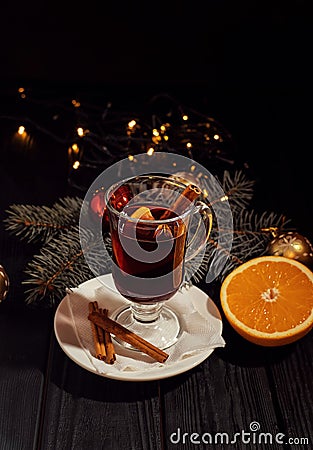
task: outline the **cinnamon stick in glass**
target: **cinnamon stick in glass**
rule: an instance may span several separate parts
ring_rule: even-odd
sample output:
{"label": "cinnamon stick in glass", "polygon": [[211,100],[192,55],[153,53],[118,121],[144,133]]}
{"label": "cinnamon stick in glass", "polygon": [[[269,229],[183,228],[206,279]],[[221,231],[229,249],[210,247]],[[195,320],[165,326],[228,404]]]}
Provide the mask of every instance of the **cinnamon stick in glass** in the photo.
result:
{"label": "cinnamon stick in glass", "polygon": [[160,220],[163,220],[169,218],[172,212],[177,213],[175,214],[179,215],[184,212],[184,211],[190,204],[192,202],[197,198],[199,197],[201,193],[201,189],[197,186],[193,184],[189,184],[178,197],[173,204],[169,210],[166,210],[160,218]]}
{"label": "cinnamon stick in glass", "polygon": [[161,363],[164,363],[167,359],[169,355],[163,351],[133,332],[124,327],[117,322],[97,312],[94,311],[88,314],[88,319],[96,325],[106,331],[114,335],[120,339],[128,343],[138,350],[146,354]]}

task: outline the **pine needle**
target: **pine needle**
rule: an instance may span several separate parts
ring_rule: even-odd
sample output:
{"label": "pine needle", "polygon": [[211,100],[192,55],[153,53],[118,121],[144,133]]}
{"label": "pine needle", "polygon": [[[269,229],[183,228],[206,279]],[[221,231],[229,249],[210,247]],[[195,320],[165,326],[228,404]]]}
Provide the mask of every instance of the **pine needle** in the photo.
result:
{"label": "pine needle", "polygon": [[[229,272],[244,262],[252,258],[265,254],[269,243],[273,236],[268,230],[270,228],[275,228],[283,230],[287,223],[289,222],[284,215],[271,212],[256,213],[254,210],[249,211],[243,210],[234,215],[233,229],[221,229],[213,228],[209,240],[207,247],[207,252],[208,260],[207,271],[210,272],[209,278],[212,279],[218,278],[221,282]],[[224,243],[228,242],[232,238],[232,245],[230,251]],[[221,240],[222,245],[218,244]]]}
{"label": "pine needle", "polygon": [[[48,307],[54,306],[64,297],[66,290],[77,286],[83,282],[94,277],[85,259],[84,254],[85,249],[81,248],[79,232],[78,226],[70,230],[66,230],[61,232],[59,236],[50,240],[43,246],[39,254],[35,255],[26,267],[25,274],[29,277],[22,283],[30,287],[26,291],[26,302],[27,304],[44,302]],[[108,273],[110,269],[110,262],[108,257],[108,260],[101,259],[101,267],[102,273]],[[87,246],[94,248],[96,253],[99,243],[99,237],[97,238],[91,236]]]}
{"label": "pine needle", "polygon": [[252,180],[247,179],[246,175],[240,170],[235,171],[233,175],[225,169],[222,183],[223,189],[227,197],[229,202],[232,207],[237,206],[235,207],[244,208],[248,204],[251,199],[253,195],[253,189],[255,182]]}
{"label": "pine needle", "polygon": [[79,218],[79,214],[82,203],[81,199],[77,197],[66,197],[56,202],[52,207],[44,206],[12,204],[7,211],[6,209],[7,216],[4,220],[5,229],[9,232],[28,242],[45,242],[52,238],[57,233],[66,230],[68,230],[77,225]]}
{"label": "pine needle", "polygon": [[202,191],[207,193],[209,201],[212,206],[218,204],[218,207],[222,207],[222,203],[226,201],[228,202],[231,208],[237,208],[241,209],[247,206],[253,195],[253,191],[254,181],[247,178],[243,171],[237,170],[232,173],[226,169],[223,174],[222,182],[216,177],[206,178],[200,179],[200,187]]}

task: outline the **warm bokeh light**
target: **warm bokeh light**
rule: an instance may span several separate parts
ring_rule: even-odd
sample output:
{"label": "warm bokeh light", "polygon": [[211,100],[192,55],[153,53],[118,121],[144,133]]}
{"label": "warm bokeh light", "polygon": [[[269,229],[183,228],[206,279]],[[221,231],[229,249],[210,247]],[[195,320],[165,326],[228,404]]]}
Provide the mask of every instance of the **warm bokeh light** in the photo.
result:
{"label": "warm bokeh light", "polygon": [[128,128],[132,129],[133,128],[136,126],[136,121],[135,120],[131,120],[128,124]]}
{"label": "warm bokeh light", "polygon": [[75,154],[79,153],[79,148],[77,144],[76,143],[72,144],[71,149],[72,147],[72,149]]}

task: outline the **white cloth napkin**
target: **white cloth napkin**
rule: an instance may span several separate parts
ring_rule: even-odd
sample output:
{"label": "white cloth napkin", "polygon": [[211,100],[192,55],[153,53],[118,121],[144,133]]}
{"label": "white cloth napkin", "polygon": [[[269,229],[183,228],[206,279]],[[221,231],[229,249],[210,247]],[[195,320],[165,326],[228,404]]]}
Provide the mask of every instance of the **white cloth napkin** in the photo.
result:
{"label": "white cloth napkin", "polygon": [[225,346],[225,342],[221,334],[221,324],[219,318],[207,311],[206,317],[198,311],[192,300],[185,301],[189,291],[185,289],[179,292],[171,299],[164,303],[178,314],[181,321],[182,332],[177,343],[164,351],[170,355],[163,365],[150,357],[138,351],[126,349],[113,339],[117,359],[113,365],[109,365],[94,356],[94,345],[90,322],[88,318],[88,305],[90,301],[97,301],[100,308],[108,308],[110,317],[115,310],[129,303],[122,296],[99,281],[99,286],[92,288],[86,283],[67,292],[67,299],[72,318],[73,326],[81,346],[87,355],[96,372],[101,373],[127,371],[145,371],[166,365],[167,367],[187,358],[216,348]]}

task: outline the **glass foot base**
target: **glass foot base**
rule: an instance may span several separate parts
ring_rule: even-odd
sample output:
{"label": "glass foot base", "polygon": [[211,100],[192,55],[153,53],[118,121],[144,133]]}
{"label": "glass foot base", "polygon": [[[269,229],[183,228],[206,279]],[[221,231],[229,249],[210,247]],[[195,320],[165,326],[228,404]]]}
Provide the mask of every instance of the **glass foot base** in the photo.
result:
{"label": "glass foot base", "polygon": [[[142,313],[142,318],[139,313],[139,320],[135,318],[135,314],[138,317],[136,310],[134,311],[132,306],[123,307],[114,313],[113,319],[128,329],[132,331],[162,350],[168,348],[176,343],[181,333],[181,328],[179,320],[175,312],[170,307],[160,305],[158,315],[153,321],[144,320],[145,318]],[[129,349],[138,351],[134,347],[114,336],[114,339],[121,345]],[[146,305],[140,305],[141,309]]]}

